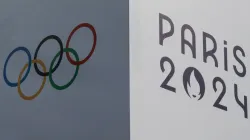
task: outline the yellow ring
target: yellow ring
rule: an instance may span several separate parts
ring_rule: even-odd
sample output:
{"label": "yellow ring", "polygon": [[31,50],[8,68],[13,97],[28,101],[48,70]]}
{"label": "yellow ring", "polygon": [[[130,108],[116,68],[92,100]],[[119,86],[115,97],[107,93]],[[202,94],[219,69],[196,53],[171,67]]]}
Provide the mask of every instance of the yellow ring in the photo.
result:
{"label": "yellow ring", "polygon": [[[28,96],[24,95],[22,91],[21,90],[20,83],[21,85],[21,79],[23,74],[25,70],[28,66],[28,63],[26,64],[25,65],[21,71],[18,78],[18,87],[17,85],[18,89],[18,92],[21,98],[23,98],[25,100],[32,100],[38,96],[41,92],[44,87],[44,86],[46,82],[46,76],[44,76],[42,84],[40,88],[36,93],[37,94],[31,95],[33,96]],[[31,63],[37,63],[41,65],[44,72],[46,72],[46,68],[45,64],[40,60],[36,59],[31,61],[33,62]]]}

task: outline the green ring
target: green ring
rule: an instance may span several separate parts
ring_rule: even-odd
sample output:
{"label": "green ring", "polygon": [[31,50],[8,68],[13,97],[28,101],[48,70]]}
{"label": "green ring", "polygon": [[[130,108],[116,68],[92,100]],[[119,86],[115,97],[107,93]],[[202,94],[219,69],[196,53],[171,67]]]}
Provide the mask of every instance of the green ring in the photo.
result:
{"label": "green ring", "polygon": [[[52,69],[57,57],[59,57],[59,56],[61,52],[59,51],[53,59],[50,66],[49,73],[49,80],[53,88],[57,89],[58,90],[63,90],[67,88],[73,83],[75,79],[78,74],[79,69],[79,65],[76,65],[76,68],[75,73],[73,77],[67,84],[60,86],[55,83],[52,78]],[[69,52],[73,54],[76,59],[76,61],[79,61],[79,57],[77,53],[74,49],[70,48],[65,48],[64,47],[63,52]]]}

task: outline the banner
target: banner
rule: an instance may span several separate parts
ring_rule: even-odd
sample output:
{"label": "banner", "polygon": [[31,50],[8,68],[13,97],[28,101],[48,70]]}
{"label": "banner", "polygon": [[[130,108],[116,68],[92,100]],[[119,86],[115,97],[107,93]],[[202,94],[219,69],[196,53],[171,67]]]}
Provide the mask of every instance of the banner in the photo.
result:
{"label": "banner", "polygon": [[37,140],[69,140],[73,139],[94,140],[191,140],[249,140],[250,136],[249,104],[250,100],[249,56],[250,51],[249,32],[249,2],[232,0],[227,1],[209,0],[105,0],[74,0],[70,1],[46,0],[2,0],[0,6],[0,63],[1,67],[0,86],[1,91],[0,96],[0,139]]}
{"label": "banner", "polygon": [[250,90],[249,85],[250,81],[249,72],[250,65],[249,56],[250,50],[249,35],[250,37],[249,29],[250,21],[248,17],[249,10],[248,6],[250,2],[231,0],[227,1],[207,0],[199,1],[201,0],[130,0],[130,100],[131,140],[154,140],[158,139],[173,140],[234,140],[238,139],[245,140],[249,140],[250,136],[248,132],[250,128],[249,112]]}
{"label": "banner", "polygon": [[120,0],[107,0],[103,1],[97,0],[74,0],[70,1],[64,0],[2,0],[0,6],[0,62],[1,68],[0,87],[1,91],[0,96],[0,140],[72,140],[76,139],[87,140],[130,140],[129,122],[129,20],[128,1]]}

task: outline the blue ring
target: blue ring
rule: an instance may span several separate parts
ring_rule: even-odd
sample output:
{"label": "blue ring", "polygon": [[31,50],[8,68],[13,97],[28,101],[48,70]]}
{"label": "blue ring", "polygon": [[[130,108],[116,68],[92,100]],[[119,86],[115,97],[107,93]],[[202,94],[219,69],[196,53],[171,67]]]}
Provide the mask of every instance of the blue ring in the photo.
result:
{"label": "blue ring", "polygon": [[4,80],[8,86],[9,85],[11,87],[15,87],[19,84],[17,82],[15,83],[10,82],[7,77],[6,72],[6,70],[7,64],[9,60],[13,54],[19,51],[23,51],[27,54],[29,62],[28,63],[28,68],[26,72],[24,77],[21,79],[21,83],[26,79],[30,71],[31,65],[31,54],[27,48],[25,47],[18,47],[14,49],[8,56],[6,60],[4,65],[4,69],[3,74]]}

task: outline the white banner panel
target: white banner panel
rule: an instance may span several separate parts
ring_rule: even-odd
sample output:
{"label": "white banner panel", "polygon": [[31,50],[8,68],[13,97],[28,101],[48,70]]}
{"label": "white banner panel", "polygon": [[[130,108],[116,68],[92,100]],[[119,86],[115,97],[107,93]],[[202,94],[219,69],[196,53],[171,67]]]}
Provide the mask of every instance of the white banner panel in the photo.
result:
{"label": "white banner panel", "polygon": [[130,100],[131,140],[138,140],[207,140],[250,140],[250,134],[249,106],[250,98],[250,89],[249,85],[250,81],[250,60],[249,56],[250,50],[249,36],[250,37],[249,1],[222,0],[132,0],[130,2]]}

